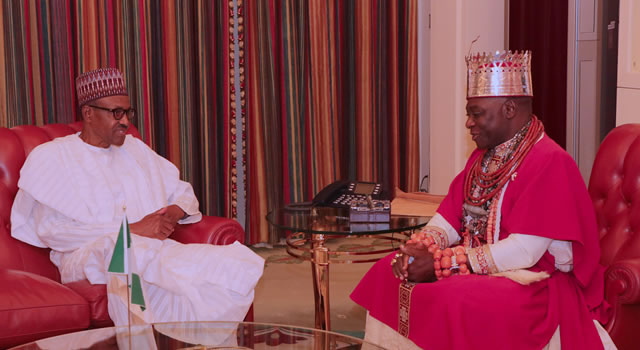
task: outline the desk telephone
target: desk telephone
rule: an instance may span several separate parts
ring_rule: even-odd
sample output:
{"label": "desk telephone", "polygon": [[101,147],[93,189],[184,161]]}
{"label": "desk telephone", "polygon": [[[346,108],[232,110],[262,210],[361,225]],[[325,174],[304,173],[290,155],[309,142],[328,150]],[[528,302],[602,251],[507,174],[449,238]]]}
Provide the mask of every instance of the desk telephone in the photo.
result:
{"label": "desk telephone", "polygon": [[315,206],[324,206],[349,208],[351,203],[354,199],[365,200],[369,194],[372,199],[387,199],[384,192],[383,192],[380,184],[371,182],[365,182],[345,180],[339,180],[327,186],[323,189],[313,198],[312,203]]}

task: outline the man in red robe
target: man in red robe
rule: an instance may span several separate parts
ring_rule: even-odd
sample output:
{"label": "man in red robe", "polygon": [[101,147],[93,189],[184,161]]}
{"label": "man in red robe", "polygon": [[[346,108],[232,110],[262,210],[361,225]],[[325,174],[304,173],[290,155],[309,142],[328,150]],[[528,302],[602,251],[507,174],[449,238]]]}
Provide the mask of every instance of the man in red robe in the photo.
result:
{"label": "man in red robe", "polygon": [[[561,347],[565,349],[600,349],[614,346],[599,322],[606,322],[606,305],[604,301],[603,267],[598,264],[600,252],[595,215],[586,187],[577,167],[571,156],[547,136],[541,123],[533,114],[530,66],[531,52],[479,54],[468,57],[467,126],[478,148],[471,155],[464,169],[453,181],[447,195],[429,224],[396,253],[377,262],[352,293],[351,298],[369,311],[366,338],[375,341],[387,340],[385,345],[402,343],[427,349],[536,349]],[[371,338],[373,326],[393,329],[390,337]],[[398,335],[407,337],[411,342],[401,339]]]}

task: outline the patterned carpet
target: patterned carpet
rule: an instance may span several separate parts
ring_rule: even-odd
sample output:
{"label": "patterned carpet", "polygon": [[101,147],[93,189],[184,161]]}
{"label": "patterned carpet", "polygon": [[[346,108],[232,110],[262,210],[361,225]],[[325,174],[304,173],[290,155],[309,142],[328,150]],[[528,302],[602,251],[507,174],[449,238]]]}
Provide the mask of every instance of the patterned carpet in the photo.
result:
{"label": "patterned carpet", "polygon": [[[256,287],[256,294],[254,304],[254,314],[256,322],[266,322],[286,324],[308,327],[315,327],[313,288],[310,263],[291,256],[287,253],[285,246],[277,246],[272,248],[251,248],[266,260],[264,276]],[[332,330],[343,333],[362,337],[365,324],[366,311],[350,299],[349,295],[362,277],[374,263],[339,264],[335,263],[330,265],[329,271],[330,287],[330,296],[329,300]],[[386,239],[372,238],[341,238],[328,240],[326,245],[331,251],[370,252],[376,250],[394,248],[398,245]],[[378,253],[377,257],[385,256]]]}

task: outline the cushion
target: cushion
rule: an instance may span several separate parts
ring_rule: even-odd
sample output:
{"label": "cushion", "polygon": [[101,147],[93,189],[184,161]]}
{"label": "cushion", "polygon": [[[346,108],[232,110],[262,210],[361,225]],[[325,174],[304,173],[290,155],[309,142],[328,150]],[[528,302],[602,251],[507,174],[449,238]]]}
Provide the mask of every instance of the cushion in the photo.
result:
{"label": "cushion", "polygon": [[435,195],[424,192],[413,192],[407,193],[396,187],[395,190],[395,197],[392,202],[391,207],[391,214],[394,215],[417,216],[427,216],[431,217],[435,216],[437,210],[444,197],[440,195]]}
{"label": "cushion", "polygon": [[23,271],[8,269],[0,269],[0,326],[0,348],[10,347],[38,339],[81,330],[88,328],[90,310],[87,301],[72,290],[54,281],[38,275]]}
{"label": "cushion", "polygon": [[90,320],[92,328],[96,328],[112,326],[114,325],[108,313],[108,304],[106,284],[99,284],[93,285],[87,280],[83,280],[65,284],[65,286],[71,289],[88,302],[90,310]]}

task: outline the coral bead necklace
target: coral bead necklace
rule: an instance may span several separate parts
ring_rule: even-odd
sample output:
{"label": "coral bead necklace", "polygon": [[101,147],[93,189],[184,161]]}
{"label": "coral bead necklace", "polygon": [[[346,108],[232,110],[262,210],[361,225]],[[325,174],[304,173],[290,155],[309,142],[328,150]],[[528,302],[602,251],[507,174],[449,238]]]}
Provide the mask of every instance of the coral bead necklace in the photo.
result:
{"label": "coral bead necklace", "polygon": [[[534,115],[532,118],[531,123],[524,137],[511,157],[494,171],[490,171],[484,172],[482,168],[482,161],[487,151],[486,149],[474,162],[465,179],[464,188],[465,198],[465,202],[471,205],[480,206],[493,198],[498,193],[519,167],[522,161],[545,130],[540,120]],[[473,180],[476,179],[475,185],[482,189],[479,194],[475,195],[473,189]]]}

